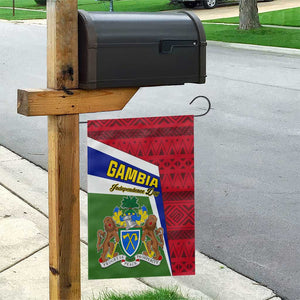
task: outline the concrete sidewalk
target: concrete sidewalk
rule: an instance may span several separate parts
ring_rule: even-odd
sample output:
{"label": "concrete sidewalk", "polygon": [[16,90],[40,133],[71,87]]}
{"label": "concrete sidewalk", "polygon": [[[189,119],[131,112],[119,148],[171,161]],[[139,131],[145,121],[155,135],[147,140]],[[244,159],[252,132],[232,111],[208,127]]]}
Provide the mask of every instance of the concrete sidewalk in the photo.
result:
{"label": "concrete sidewalk", "polygon": [[[0,275],[0,299],[47,299],[49,294],[48,275],[48,225],[47,172],[6,149],[0,145]],[[200,299],[204,300],[215,299],[229,300],[242,299],[256,300],[279,299],[272,291],[236,273],[225,266],[197,252],[196,257],[196,276],[190,276],[156,278],[96,280],[87,281],[87,194],[81,191],[81,261],[82,299],[90,299],[103,291],[132,292],[139,292],[158,287],[172,287],[177,286],[188,299]]]}

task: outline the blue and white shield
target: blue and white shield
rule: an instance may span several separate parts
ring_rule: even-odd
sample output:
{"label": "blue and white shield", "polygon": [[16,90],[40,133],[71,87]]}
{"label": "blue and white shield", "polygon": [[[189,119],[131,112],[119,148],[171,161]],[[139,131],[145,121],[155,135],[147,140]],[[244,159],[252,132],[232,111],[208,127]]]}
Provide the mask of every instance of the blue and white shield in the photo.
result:
{"label": "blue and white shield", "polygon": [[132,228],[130,229],[119,229],[119,234],[121,247],[123,251],[127,256],[132,257],[138,250],[140,246],[141,238],[141,228]]}

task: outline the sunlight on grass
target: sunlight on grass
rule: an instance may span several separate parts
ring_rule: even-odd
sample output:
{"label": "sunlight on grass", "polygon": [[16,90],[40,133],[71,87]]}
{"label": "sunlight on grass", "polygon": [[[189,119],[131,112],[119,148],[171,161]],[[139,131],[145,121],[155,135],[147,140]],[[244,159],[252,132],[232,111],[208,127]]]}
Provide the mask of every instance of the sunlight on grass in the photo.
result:
{"label": "sunlight on grass", "polygon": [[140,293],[130,294],[125,294],[109,292],[105,293],[102,294],[97,297],[93,297],[92,300],[188,300],[187,298],[183,297],[181,293],[176,289],[156,289],[158,290],[153,290]]}
{"label": "sunlight on grass", "polygon": [[[125,11],[140,12],[155,12],[159,11],[172,10],[182,8],[182,6],[178,5],[170,4],[170,0],[114,0],[114,11],[119,12]],[[90,0],[80,0],[78,3],[78,9],[82,9],[88,11],[109,11],[109,1],[105,1],[101,0],[100,1]],[[12,14],[8,11],[1,9],[0,14],[0,19],[5,19],[9,20],[14,19],[19,19],[20,20],[27,19],[46,18],[46,14],[42,15],[42,14],[37,15],[33,12],[31,13],[24,11],[17,10],[16,17],[13,19]],[[46,7],[37,5],[34,0],[16,0],[15,5],[16,8],[24,8],[38,10],[46,10]],[[12,8],[12,0],[0,0],[0,7],[7,7]]]}
{"label": "sunlight on grass", "polygon": [[27,11],[15,10],[15,16],[13,16],[13,10],[11,9],[0,9],[0,19],[13,20],[17,20],[36,19],[45,19],[46,17],[46,12],[34,11]]}
{"label": "sunlight on grass", "polygon": [[[15,0],[15,7],[20,8],[37,9],[45,9],[45,6],[38,6],[34,0]],[[12,7],[12,0],[0,0],[0,7]]]}
{"label": "sunlight on grass", "polygon": [[[177,5],[173,5],[169,3],[169,0],[146,0],[148,1],[142,0],[114,0],[114,11],[119,12],[123,11],[146,12],[154,12],[159,11],[176,9],[182,6]],[[101,1],[81,0],[78,4],[78,9],[83,9],[89,11],[109,11],[109,1]]]}
{"label": "sunlight on grass", "polygon": [[205,24],[204,26],[206,34],[208,40],[223,41],[223,42],[238,43],[251,44],[269,46],[280,47],[293,48],[300,49],[300,30],[294,29],[287,29],[273,28],[263,27],[258,29],[250,30],[238,30],[238,26],[219,25],[213,24]]}
{"label": "sunlight on grass", "polygon": [[[259,17],[261,24],[268,25],[290,26],[296,27],[300,27],[300,6],[299,8],[295,8],[282,10],[263,13],[259,14]],[[227,18],[215,19],[207,21],[204,22],[207,22],[237,24],[239,23],[239,17],[233,17],[231,18]]]}

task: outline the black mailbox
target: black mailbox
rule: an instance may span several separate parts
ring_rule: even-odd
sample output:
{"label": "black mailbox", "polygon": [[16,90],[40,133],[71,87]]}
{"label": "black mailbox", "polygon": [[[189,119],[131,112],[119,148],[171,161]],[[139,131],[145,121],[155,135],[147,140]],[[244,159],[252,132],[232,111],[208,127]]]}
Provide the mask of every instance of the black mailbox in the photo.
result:
{"label": "black mailbox", "polygon": [[108,87],[131,87],[161,85],[171,85],[189,83],[204,83],[206,76],[206,39],[204,30],[201,22],[197,16],[189,12],[169,13],[120,13],[88,12],[79,10],[79,87],[83,89],[92,89]]}

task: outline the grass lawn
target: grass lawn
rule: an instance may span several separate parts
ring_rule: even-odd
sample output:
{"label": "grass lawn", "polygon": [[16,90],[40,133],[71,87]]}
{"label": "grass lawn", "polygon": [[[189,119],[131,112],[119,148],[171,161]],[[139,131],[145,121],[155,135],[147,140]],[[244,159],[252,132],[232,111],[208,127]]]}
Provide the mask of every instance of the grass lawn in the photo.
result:
{"label": "grass lawn", "polygon": [[300,7],[296,8],[270,12],[260,14],[260,19],[262,24],[276,25],[287,26],[300,27]]}
{"label": "grass lawn", "polygon": [[[300,29],[287,29],[264,27],[258,29],[245,31],[239,30],[237,26],[224,25],[218,24],[206,24],[204,25],[208,41],[209,40],[221,41],[225,42],[240,43],[289,48],[293,48],[300,49]],[[296,8],[276,11],[258,14],[262,25],[272,25],[287,26],[300,27],[300,8]],[[205,21],[205,23],[214,23],[237,24],[239,23],[239,17],[234,17],[232,18],[215,19],[213,20]]]}
{"label": "grass lawn", "polygon": [[269,46],[280,47],[293,48],[300,49],[300,30],[294,29],[285,29],[264,27],[257,29],[245,31],[243,30],[238,30],[238,26],[223,25],[211,24],[205,24],[204,26],[206,34],[208,40],[223,41],[223,42],[240,43],[260,45]]}
{"label": "grass lawn", "polygon": [[122,294],[116,293],[108,293],[98,297],[94,297],[93,300],[188,300],[179,293],[175,290],[165,289],[158,289],[153,291],[149,291],[133,295]]}
{"label": "grass lawn", "polygon": [[[177,9],[182,7],[179,5],[170,5],[170,0],[114,0],[114,11],[134,11],[155,12],[159,11]],[[21,11],[16,10],[16,16],[12,18],[12,10],[0,9],[0,19],[13,20],[22,20],[29,19],[46,18],[46,13],[37,13],[33,12]],[[78,5],[78,9],[83,9],[89,11],[109,11],[109,1],[82,0],[79,0]],[[46,6],[38,6],[34,0],[16,0],[16,8],[25,8],[39,10],[46,10]],[[1,0],[0,7],[12,7],[12,0]]]}
{"label": "grass lawn", "polygon": [[[300,7],[296,8],[288,9],[276,11],[263,13],[259,14],[259,17],[261,24],[268,25],[274,25],[287,26],[300,27]],[[234,17],[230,18],[227,18],[217,19],[206,21],[208,22],[223,23],[227,23],[238,24],[239,22],[239,17]]]}
{"label": "grass lawn", "polygon": [[[159,11],[176,9],[182,7],[179,5],[170,5],[168,0],[114,0],[114,11],[118,12],[119,11],[124,11],[147,12],[155,12]],[[109,1],[82,0],[79,0],[78,5],[78,9],[83,9],[89,11],[109,11]]]}
{"label": "grass lawn", "polygon": [[[15,0],[15,7],[20,8],[37,9],[44,9],[45,11],[45,6],[38,6],[34,0]],[[0,0],[0,7],[12,7],[12,0]]]}
{"label": "grass lawn", "polygon": [[46,14],[45,12],[37,11],[25,11],[15,10],[15,16],[13,16],[13,12],[12,9],[0,9],[0,19],[11,20],[15,20],[34,19],[42,19],[46,18]]}

